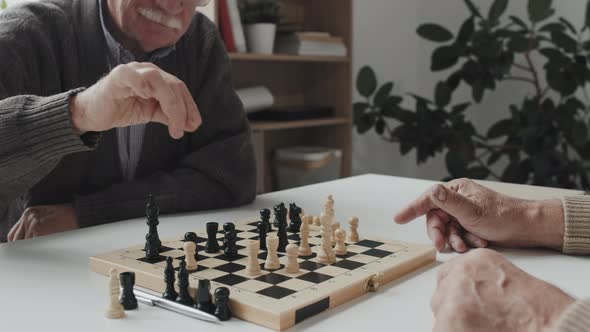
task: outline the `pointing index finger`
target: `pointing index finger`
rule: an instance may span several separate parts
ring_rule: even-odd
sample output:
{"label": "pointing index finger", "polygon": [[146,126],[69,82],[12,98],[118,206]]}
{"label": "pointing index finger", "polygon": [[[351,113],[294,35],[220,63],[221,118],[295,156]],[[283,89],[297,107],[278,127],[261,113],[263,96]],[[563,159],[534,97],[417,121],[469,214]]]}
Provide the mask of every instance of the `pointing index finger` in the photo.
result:
{"label": "pointing index finger", "polygon": [[435,187],[432,187],[424,193],[418,198],[405,207],[394,216],[395,222],[399,224],[405,224],[427,213],[431,210],[437,207],[430,197]]}

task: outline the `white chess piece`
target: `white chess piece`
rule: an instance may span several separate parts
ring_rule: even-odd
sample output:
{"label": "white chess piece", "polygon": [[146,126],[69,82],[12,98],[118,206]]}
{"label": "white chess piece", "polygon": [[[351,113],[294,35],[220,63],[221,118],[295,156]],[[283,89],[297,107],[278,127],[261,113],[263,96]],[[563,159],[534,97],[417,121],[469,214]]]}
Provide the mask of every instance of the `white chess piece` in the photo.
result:
{"label": "white chess piece", "polygon": [[125,317],[125,312],[123,307],[119,301],[120,291],[118,277],[118,272],[114,267],[109,270],[110,279],[109,284],[109,288],[110,304],[108,309],[105,314],[106,317],[110,319],[119,319]]}
{"label": "white chess piece", "polygon": [[336,257],[333,251],[330,238],[331,232],[330,217],[327,213],[322,213],[320,217],[322,226],[321,229],[322,243],[317,255],[317,262],[324,264],[331,264],[336,261]]}
{"label": "white chess piece", "polygon": [[310,225],[313,223],[313,216],[310,216],[304,215],[302,218],[303,223]]}
{"label": "white chess piece", "polygon": [[198,265],[197,261],[195,257],[196,249],[196,245],[195,243],[191,241],[187,241],[183,246],[183,247],[185,254],[186,269],[189,271],[193,271],[197,269]]}
{"label": "white chess piece", "polygon": [[247,243],[248,262],[247,260],[246,274],[249,276],[256,276],[261,274],[261,270],[260,265],[258,259],[259,245],[259,241],[251,240]]}
{"label": "white chess piece", "polygon": [[309,233],[310,235],[309,225],[307,222],[303,222],[300,229],[300,234],[301,242],[298,251],[299,256],[305,257],[307,256],[311,256],[312,254],[312,250],[310,246],[309,245]]}
{"label": "white chess piece", "polygon": [[335,234],[338,229],[340,229],[340,223],[338,222],[333,222],[331,228],[332,228],[331,239],[331,244],[333,247],[336,243],[336,236]]}
{"label": "white chess piece", "polygon": [[314,216],[313,219],[313,224],[317,226],[320,226],[321,225],[320,218],[319,216]]}
{"label": "white chess piece", "polygon": [[267,237],[266,241],[267,245],[267,257],[264,266],[265,270],[275,270],[280,268],[280,263],[277,252],[279,241],[278,237],[276,235],[272,235]]}
{"label": "white chess piece", "polygon": [[334,253],[337,255],[346,255],[347,253],[347,249],[345,243],[346,231],[343,229],[337,229],[335,232],[336,244],[334,249]]}
{"label": "white chess piece", "polygon": [[357,231],[359,222],[359,220],[357,217],[353,217],[349,219],[350,232],[347,241],[350,242],[358,242],[359,240],[359,235]]}
{"label": "white chess piece", "polygon": [[286,273],[295,274],[299,272],[299,263],[297,259],[298,257],[298,246],[295,244],[290,244],[286,246],[286,255],[288,260],[286,265],[285,270]]}

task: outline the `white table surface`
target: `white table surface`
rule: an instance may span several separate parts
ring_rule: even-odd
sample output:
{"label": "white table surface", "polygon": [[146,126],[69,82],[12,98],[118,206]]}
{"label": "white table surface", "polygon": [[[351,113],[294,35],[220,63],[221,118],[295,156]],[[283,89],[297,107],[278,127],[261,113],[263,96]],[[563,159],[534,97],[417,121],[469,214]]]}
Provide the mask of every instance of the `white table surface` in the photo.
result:
{"label": "white table surface", "polygon": [[[88,258],[95,254],[143,243],[147,228],[144,219],[136,219],[34,239],[0,245],[0,331],[152,331],[259,331],[265,329],[257,325],[236,319],[218,324],[211,324],[160,309],[140,305],[139,310],[130,311],[127,318],[120,320],[109,320],[103,317],[108,304],[108,278],[89,271]],[[162,238],[177,236],[209,221],[228,222],[256,216],[261,208],[270,208],[279,202],[295,202],[310,214],[319,214],[328,194],[334,194],[337,221],[345,221],[354,214],[360,218],[359,232],[394,239],[428,244],[423,218],[405,226],[394,225],[391,218],[401,207],[430,187],[435,182],[377,175],[365,175],[356,177],[259,196],[252,205],[221,211],[210,211],[173,216],[161,215],[159,233]],[[371,293],[310,318],[290,329],[290,331],[317,330],[361,331],[368,327],[381,331],[431,331],[433,322],[429,302],[435,287],[436,271],[441,263],[452,258],[454,253],[438,254],[438,262],[399,280],[385,285],[376,293]],[[590,260],[586,258],[565,256],[555,252],[543,250],[501,250],[511,261],[533,275],[555,284],[577,297],[590,297]],[[558,190],[489,183],[493,188],[519,196],[538,198],[556,197],[568,192]]]}

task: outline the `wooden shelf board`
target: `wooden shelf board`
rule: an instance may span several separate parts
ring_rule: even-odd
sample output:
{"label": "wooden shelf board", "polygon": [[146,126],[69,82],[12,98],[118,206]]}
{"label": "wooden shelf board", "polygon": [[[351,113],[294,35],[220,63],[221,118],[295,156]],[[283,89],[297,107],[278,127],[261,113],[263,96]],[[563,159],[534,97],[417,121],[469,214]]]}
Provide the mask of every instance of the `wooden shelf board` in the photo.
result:
{"label": "wooden shelf board", "polygon": [[295,121],[251,121],[250,123],[253,131],[265,131],[278,130],[291,129],[313,127],[325,126],[344,125],[351,123],[351,119],[344,117],[334,117],[336,118],[316,119],[305,120]]}
{"label": "wooden shelf board", "polygon": [[350,57],[346,56],[345,57],[339,56],[305,56],[299,55],[277,54],[272,54],[268,55],[264,54],[242,53],[230,53],[229,56],[231,60],[238,61],[266,61],[273,62],[271,61],[282,62],[327,62],[346,63],[350,62]]}

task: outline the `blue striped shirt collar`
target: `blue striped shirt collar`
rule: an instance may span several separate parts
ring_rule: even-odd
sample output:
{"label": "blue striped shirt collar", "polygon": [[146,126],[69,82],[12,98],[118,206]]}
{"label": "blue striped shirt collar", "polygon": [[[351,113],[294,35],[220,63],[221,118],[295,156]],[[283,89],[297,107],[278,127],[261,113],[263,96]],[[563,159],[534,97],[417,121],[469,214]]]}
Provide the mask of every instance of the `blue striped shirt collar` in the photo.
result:
{"label": "blue striped shirt collar", "polygon": [[[135,57],[132,52],[131,52],[121,45],[112,35],[106,26],[103,10],[103,6],[106,6],[105,0],[98,0],[99,6],[99,12],[102,29],[104,34],[111,59],[110,64],[113,67],[119,64],[124,64],[135,61]],[[154,62],[171,54],[175,49],[175,45],[158,49],[148,54],[148,62]]]}

